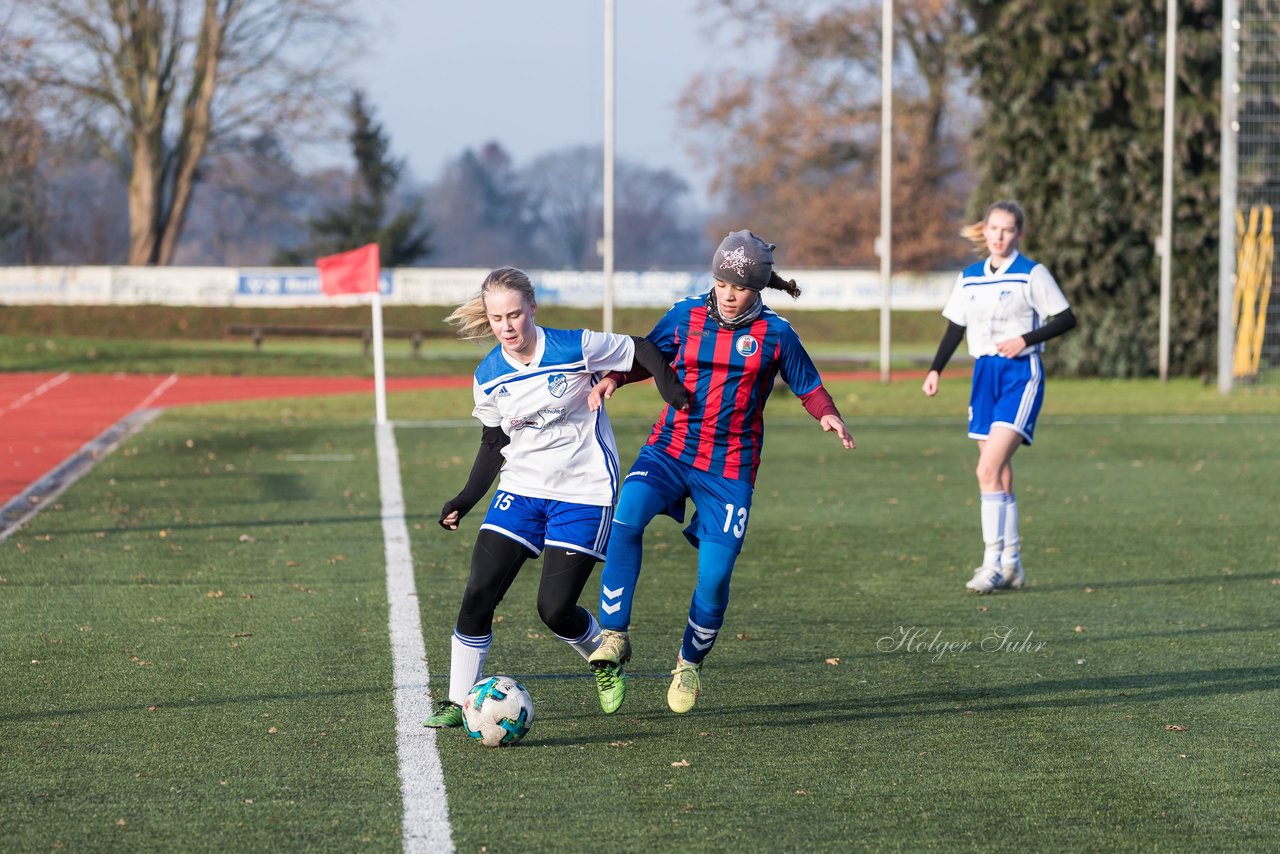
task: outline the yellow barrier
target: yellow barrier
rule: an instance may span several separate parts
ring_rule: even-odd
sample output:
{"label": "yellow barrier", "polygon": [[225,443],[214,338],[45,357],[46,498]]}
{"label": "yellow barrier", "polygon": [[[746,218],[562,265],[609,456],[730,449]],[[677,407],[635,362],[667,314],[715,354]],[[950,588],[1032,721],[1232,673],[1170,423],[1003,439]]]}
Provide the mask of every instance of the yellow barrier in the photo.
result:
{"label": "yellow barrier", "polygon": [[1265,330],[1269,299],[1272,288],[1272,274],[1274,254],[1273,215],[1271,206],[1267,205],[1260,210],[1255,207],[1250,209],[1247,226],[1242,211],[1236,211],[1236,226],[1237,278],[1234,296],[1235,346],[1233,358],[1233,375],[1237,378],[1253,378],[1258,373]]}

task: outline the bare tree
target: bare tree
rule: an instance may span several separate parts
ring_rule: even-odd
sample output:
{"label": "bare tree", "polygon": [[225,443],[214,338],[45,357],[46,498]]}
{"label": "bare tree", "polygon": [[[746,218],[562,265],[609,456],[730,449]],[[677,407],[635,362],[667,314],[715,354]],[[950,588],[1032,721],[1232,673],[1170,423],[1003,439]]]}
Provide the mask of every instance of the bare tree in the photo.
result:
{"label": "bare tree", "polygon": [[[881,2],[874,0],[849,2],[801,0],[703,0],[731,30],[740,34],[744,46],[759,53],[769,40],[777,46],[776,57],[763,73],[723,72],[693,80],[681,102],[684,114],[705,133],[701,156],[715,169],[715,188],[734,217],[717,223],[726,228],[752,227],[785,247],[787,263],[814,265],[875,264],[873,242],[878,232]],[[895,6],[897,36],[894,119],[894,264],[923,270],[951,260],[966,247],[954,236],[962,223],[970,175],[956,98],[963,97],[965,80],[958,57],[969,18],[949,0],[898,0]]]}
{"label": "bare tree", "polygon": [[578,146],[554,151],[536,158],[524,171],[524,185],[528,191],[540,239],[549,256],[557,266],[597,269],[602,264],[596,246],[602,230],[603,165],[599,147]]}
{"label": "bare tree", "polygon": [[314,121],[324,112],[314,108],[337,86],[330,55],[339,38],[349,43],[359,29],[344,0],[14,0],[23,10],[17,25],[33,47],[23,66],[26,74],[50,96],[51,116],[83,121],[102,136],[104,155],[119,160],[128,171],[129,264],[170,264],[185,221],[204,158],[222,137]]}
{"label": "bare tree", "polygon": [[[0,248],[0,257],[17,258],[31,264],[35,253],[32,236],[39,232],[40,206],[35,190],[37,170],[45,135],[36,113],[36,99],[32,86],[18,73],[11,62],[0,66]],[[19,60],[28,52],[30,46],[13,36],[12,13],[0,19],[0,55]]]}

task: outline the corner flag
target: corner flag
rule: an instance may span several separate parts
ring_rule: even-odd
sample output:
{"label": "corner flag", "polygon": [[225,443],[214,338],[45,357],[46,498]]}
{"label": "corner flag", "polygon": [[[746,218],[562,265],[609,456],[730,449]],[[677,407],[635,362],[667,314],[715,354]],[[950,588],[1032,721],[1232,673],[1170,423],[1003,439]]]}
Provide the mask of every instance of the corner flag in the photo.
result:
{"label": "corner flag", "polygon": [[381,293],[379,288],[380,260],[378,243],[370,243],[360,248],[315,259],[319,273],[321,288],[325,295],[330,296],[349,294],[370,294],[375,383],[375,403],[376,423],[380,425],[387,422]]}
{"label": "corner flag", "polygon": [[316,259],[316,266],[319,271],[321,288],[324,294],[331,296],[343,294],[378,293],[380,263],[378,243],[370,243],[360,248]]}

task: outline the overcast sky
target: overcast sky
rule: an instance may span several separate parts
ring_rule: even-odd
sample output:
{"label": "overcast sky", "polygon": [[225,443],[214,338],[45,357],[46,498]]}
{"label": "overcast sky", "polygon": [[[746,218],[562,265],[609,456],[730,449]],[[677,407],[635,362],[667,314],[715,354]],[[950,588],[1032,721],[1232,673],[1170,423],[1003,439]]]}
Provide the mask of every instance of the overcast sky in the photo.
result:
{"label": "overcast sky", "polygon": [[[397,156],[406,158],[418,180],[435,181],[445,163],[469,148],[476,149],[491,140],[499,142],[521,166],[542,153],[573,145],[601,145],[604,137],[604,0],[485,0],[355,0],[366,9],[373,36],[371,56],[354,63],[357,80],[365,86]],[[696,171],[687,149],[690,136],[678,123],[676,102],[694,74],[725,64],[726,40],[708,32],[709,16],[697,14],[698,0],[616,0],[616,155],[655,168],[671,168],[691,183],[691,203],[704,205],[707,175]]]}

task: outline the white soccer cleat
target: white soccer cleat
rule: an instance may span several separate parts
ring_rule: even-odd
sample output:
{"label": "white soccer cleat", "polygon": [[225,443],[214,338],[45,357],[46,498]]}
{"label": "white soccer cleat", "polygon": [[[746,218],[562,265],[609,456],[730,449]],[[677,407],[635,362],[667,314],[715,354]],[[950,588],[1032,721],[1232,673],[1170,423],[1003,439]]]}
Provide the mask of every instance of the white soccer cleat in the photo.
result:
{"label": "white soccer cleat", "polygon": [[1003,586],[1008,589],[1020,589],[1025,583],[1025,573],[1019,560],[1011,564],[1002,564],[1002,572],[1005,577],[1005,582]]}
{"label": "white soccer cleat", "polygon": [[1006,582],[1006,577],[1002,568],[998,566],[984,565],[975,569],[973,577],[965,585],[968,590],[981,594],[987,594],[1004,586]]}

